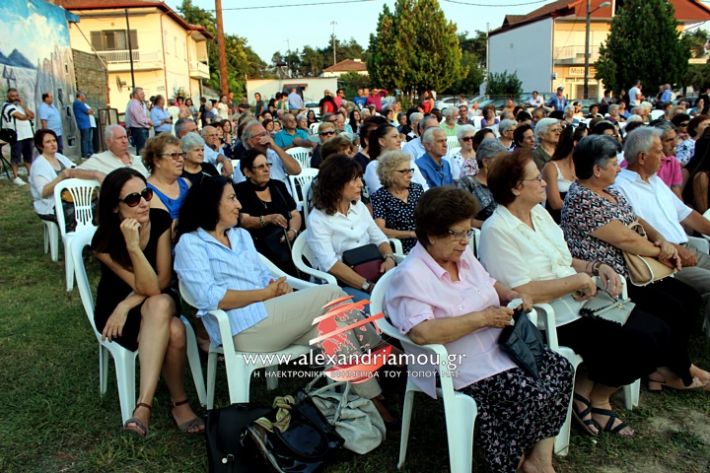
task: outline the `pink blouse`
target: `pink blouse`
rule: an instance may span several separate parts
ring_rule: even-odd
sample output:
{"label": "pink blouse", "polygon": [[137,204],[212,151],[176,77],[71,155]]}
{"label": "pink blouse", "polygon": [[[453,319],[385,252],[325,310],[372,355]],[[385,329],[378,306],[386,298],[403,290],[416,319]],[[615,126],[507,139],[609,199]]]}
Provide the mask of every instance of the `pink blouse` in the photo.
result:
{"label": "pink blouse", "polygon": [[[406,334],[415,326],[427,320],[457,317],[492,306],[499,306],[500,302],[494,287],[495,282],[473,255],[471,251],[464,251],[459,264],[459,281],[452,281],[450,275],[429,254],[421,244],[417,244],[392,276],[390,285],[385,295],[385,312],[394,325]],[[499,347],[497,342],[501,329],[489,327],[480,329],[445,345],[449,354],[449,365],[453,370],[453,381],[455,389],[460,389],[476,382],[517,366]],[[409,365],[410,375],[417,386],[432,397],[436,397],[435,374],[436,369],[433,363],[421,363],[421,357],[417,357],[417,365]],[[416,349],[415,356],[425,352]]]}

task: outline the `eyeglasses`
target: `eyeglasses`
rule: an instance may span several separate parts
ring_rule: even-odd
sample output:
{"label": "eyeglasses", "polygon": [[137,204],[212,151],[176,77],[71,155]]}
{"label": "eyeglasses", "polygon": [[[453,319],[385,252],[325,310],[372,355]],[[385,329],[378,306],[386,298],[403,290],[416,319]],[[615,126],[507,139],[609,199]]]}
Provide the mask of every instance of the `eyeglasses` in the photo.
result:
{"label": "eyeglasses", "polygon": [[162,157],[170,157],[173,161],[177,161],[184,158],[186,153],[182,152],[178,152],[174,153],[166,153],[159,155]]}
{"label": "eyeglasses", "polygon": [[475,136],[465,136],[467,137],[462,137],[461,140],[466,142],[473,141],[474,137]]}
{"label": "eyeglasses", "polygon": [[148,203],[153,197],[153,190],[147,187],[140,192],[136,192],[129,194],[122,199],[118,199],[125,204],[130,207],[135,207],[139,205],[142,199],[145,199]]}
{"label": "eyeglasses", "polygon": [[414,168],[410,168],[408,169],[396,170],[396,172],[403,174],[412,174],[416,171],[415,170]]}
{"label": "eyeglasses", "polygon": [[470,228],[470,229],[463,231],[456,231],[450,230],[452,229],[447,230],[448,235],[453,239],[458,240],[462,240],[464,239],[469,240],[473,234],[474,232],[474,228]]}
{"label": "eyeglasses", "polygon": [[334,131],[324,131],[322,132],[318,132],[319,136],[329,136],[334,135],[337,133]]}
{"label": "eyeglasses", "polygon": [[259,170],[261,171],[270,169],[272,167],[272,163],[266,163],[256,166],[255,166],[251,169],[255,170]]}
{"label": "eyeglasses", "polygon": [[523,181],[536,181],[539,183],[543,182],[544,179],[543,178],[541,174],[537,174],[539,175],[533,178],[523,179],[520,180]]}

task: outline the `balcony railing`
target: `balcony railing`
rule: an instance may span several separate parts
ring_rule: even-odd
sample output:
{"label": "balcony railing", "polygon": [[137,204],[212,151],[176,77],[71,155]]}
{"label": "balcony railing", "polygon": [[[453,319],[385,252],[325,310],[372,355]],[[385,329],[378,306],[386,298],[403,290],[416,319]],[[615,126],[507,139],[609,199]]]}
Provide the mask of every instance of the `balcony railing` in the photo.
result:
{"label": "balcony railing", "polygon": [[160,51],[148,51],[132,49],[129,56],[129,50],[121,50],[97,51],[97,54],[108,64],[129,63],[132,57],[134,64],[145,63],[152,63],[162,61],[162,56]]}
{"label": "balcony railing", "polygon": [[194,77],[195,76],[204,76],[204,78],[209,78],[209,66],[199,61],[190,61],[190,75]]}
{"label": "balcony railing", "polygon": [[[555,48],[554,53],[554,59],[556,63],[566,63],[570,64],[579,63],[584,63],[585,45],[569,45],[566,46]],[[590,55],[589,61],[592,63],[597,61],[599,56],[599,45],[590,45],[589,51]]]}

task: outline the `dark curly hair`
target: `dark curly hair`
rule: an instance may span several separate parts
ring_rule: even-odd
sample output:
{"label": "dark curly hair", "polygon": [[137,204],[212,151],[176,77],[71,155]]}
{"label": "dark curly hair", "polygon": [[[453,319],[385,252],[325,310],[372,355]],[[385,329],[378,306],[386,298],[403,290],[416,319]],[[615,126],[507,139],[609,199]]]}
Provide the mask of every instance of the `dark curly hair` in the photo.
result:
{"label": "dark curly hair", "polygon": [[54,136],[55,140],[58,140],[56,133],[50,129],[40,129],[35,132],[34,139],[34,144],[36,148],[41,154],[43,151],[43,141],[46,135],[50,135]]}
{"label": "dark curly hair", "polygon": [[337,205],[342,196],[344,186],[353,179],[362,177],[363,173],[362,169],[358,162],[342,154],[337,154],[331,156],[326,160],[321,163],[317,179],[313,182],[313,201],[316,208],[323,211],[329,215],[335,214],[337,210]]}
{"label": "dark curly hair", "polygon": [[186,233],[195,231],[199,228],[209,231],[214,230],[219,220],[219,209],[224,190],[227,185],[232,185],[231,181],[222,176],[205,176],[200,183],[192,186],[188,192],[186,197],[180,210],[177,228],[178,237]]}
{"label": "dark curly hair", "polygon": [[471,193],[453,186],[442,186],[429,189],[420,198],[415,209],[415,232],[418,241],[426,247],[430,245],[429,236],[442,236],[447,235],[450,227],[460,221],[473,218],[478,214],[480,207],[478,203]]}

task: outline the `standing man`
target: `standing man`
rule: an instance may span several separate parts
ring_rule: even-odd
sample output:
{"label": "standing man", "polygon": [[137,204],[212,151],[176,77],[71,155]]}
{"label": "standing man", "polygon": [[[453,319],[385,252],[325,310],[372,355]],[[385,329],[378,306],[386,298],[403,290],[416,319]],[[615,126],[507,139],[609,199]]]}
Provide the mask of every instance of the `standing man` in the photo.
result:
{"label": "standing man", "polygon": [[640,105],[642,98],[642,85],[640,80],[636,80],[633,86],[629,89],[628,93],[629,101],[629,108],[633,109],[634,106]]}
{"label": "standing man", "polygon": [[34,113],[30,110],[25,108],[24,102],[20,97],[18,90],[15,88],[9,88],[7,92],[7,100],[3,105],[0,111],[2,115],[3,128],[12,129],[16,131],[17,135],[17,141],[11,144],[11,165],[13,176],[13,183],[20,186],[27,184],[18,176],[18,166],[22,159],[29,175],[32,158],[33,125],[31,120],[34,119]]}
{"label": "standing man", "polygon": [[544,101],[542,96],[540,96],[538,91],[534,90],[531,95],[530,99],[528,101],[528,105],[532,107],[536,108],[540,107],[544,105]]}
{"label": "standing man", "polygon": [[429,188],[453,184],[452,174],[450,165],[448,161],[443,159],[448,150],[447,143],[447,137],[445,131],[438,127],[435,127],[425,130],[422,140],[426,153],[416,160],[416,164],[425,178]]}
{"label": "standing man", "polygon": [[344,89],[340,88],[336,90],[336,95],[334,98],[334,100],[336,104],[338,110],[342,107],[343,103],[343,100],[345,96],[345,92]]}
{"label": "standing man", "polygon": [[81,143],[81,154],[82,158],[89,158],[93,153],[93,130],[89,116],[93,115],[93,111],[85,102],[86,98],[84,92],[77,92],[76,98],[72,106],[77,125],[80,131]]}
{"label": "standing man", "polygon": [[560,85],[557,89],[556,94],[552,97],[548,103],[548,106],[551,107],[554,111],[563,112],[567,106],[568,102],[564,94],[564,87]]}
{"label": "standing man", "polygon": [[367,97],[366,102],[367,105],[374,105],[377,112],[380,113],[382,112],[382,99],[388,95],[388,91],[385,89],[381,89],[375,88],[370,91],[370,95]]}
{"label": "standing man", "polygon": [[361,110],[365,107],[367,98],[364,94],[364,92],[362,88],[358,88],[357,91],[357,96],[353,98],[353,103]]}
{"label": "standing man", "polygon": [[305,107],[303,99],[300,95],[295,87],[291,89],[291,90],[287,97],[288,109],[289,111],[293,111],[297,113],[299,111],[305,109]]}
{"label": "standing man", "polygon": [[53,130],[57,137],[58,153],[63,154],[63,127],[60,113],[53,104],[53,94],[46,92],[42,94],[42,102],[38,108],[38,113],[41,128]]}
{"label": "standing man", "polygon": [[145,105],[145,93],[142,87],[135,87],[131,96],[126,113],[126,121],[138,156],[149,136],[149,130],[152,125],[148,115],[147,109]]}

